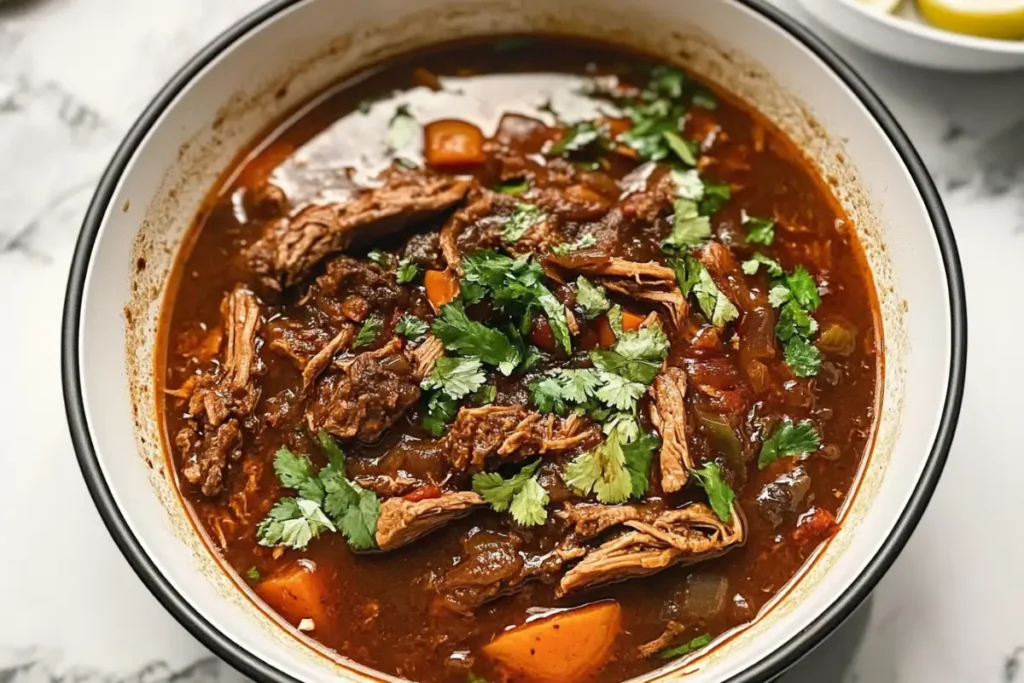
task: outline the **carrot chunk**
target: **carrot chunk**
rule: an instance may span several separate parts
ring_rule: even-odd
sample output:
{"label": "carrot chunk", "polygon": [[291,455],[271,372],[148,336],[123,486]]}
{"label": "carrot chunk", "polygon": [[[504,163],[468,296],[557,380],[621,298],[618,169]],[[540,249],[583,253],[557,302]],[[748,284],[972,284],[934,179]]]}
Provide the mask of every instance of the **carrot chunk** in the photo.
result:
{"label": "carrot chunk", "polygon": [[[599,345],[604,348],[609,348],[615,345],[616,341],[616,336],[610,325],[606,315],[601,315],[596,321]],[[623,311],[622,318],[623,331],[633,331],[639,329],[644,321],[646,317],[627,311]]]}
{"label": "carrot chunk", "polygon": [[432,122],[425,127],[425,154],[427,163],[434,167],[461,167],[483,163],[486,159],[483,148],[484,136],[478,127],[465,121],[449,119]]}
{"label": "carrot chunk", "polygon": [[315,626],[327,623],[323,599],[324,589],[320,575],[316,572],[316,564],[308,560],[299,560],[294,565],[274,574],[256,585],[254,589],[258,596],[289,622],[296,625],[304,619],[312,619]]}
{"label": "carrot chunk", "polygon": [[604,665],[611,655],[614,642],[621,629],[621,609],[617,602],[604,601],[559,613],[535,622],[528,623],[500,634],[483,648],[484,653],[504,668],[538,683],[570,683],[581,680]]}
{"label": "carrot chunk", "polygon": [[459,290],[457,281],[452,273],[448,270],[443,271],[427,270],[424,275],[424,284],[428,300],[436,313],[443,306],[453,300],[457,295]]}

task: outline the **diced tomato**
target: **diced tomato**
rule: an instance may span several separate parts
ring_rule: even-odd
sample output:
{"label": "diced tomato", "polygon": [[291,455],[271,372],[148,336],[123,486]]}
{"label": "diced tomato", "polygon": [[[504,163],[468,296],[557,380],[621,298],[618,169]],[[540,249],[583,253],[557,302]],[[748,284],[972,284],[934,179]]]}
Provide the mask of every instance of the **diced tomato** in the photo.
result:
{"label": "diced tomato", "polygon": [[550,353],[554,352],[557,346],[551,326],[546,317],[542,316],[537,316],[534,321],[532,329],[530,333],[530,341],[539,348]]}
{"label": "diced tomato", "polygon": [[815,546],[834,535],[838,530],[838,526],[833,515],[829,511],[815,507],[805,513],[798,518],[796,529],[792,533],[793,540],[802,545]]}

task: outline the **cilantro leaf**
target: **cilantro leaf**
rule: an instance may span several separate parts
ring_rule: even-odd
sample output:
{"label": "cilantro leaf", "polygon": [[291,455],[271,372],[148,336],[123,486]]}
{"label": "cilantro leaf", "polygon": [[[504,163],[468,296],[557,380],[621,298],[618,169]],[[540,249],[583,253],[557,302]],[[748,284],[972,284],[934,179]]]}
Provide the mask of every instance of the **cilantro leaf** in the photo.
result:
{"label": "cilantro leaf", "polygon": [[532,526],[543,524],[547,518],[546,506],[549,501],[548,492],[540,485],[535,476],[541,461],[537,461],[522,468],[518,473],[507,479],[502,478],[499,473],[476,473],[472,479],[472,488],[495,510],[499,512],[510,511],[515,521],[522,526]]}
{"label": "cilantro leaf", "polygon": [[766,270],[771,277],[778,277],[783,274],[783,270],[780,264],[776,261],[757,251],[751,259],[747,260],[742,263],[742,269],[745,274],[750,275],[756,274],[760,266],[764,265]]}
{"label": "cilantro leaf", "polygon": [[701,215],[712,215],[722,208],[729,199],[731,195],[731,187],[726,183],[719,183],[704,181],[704,186],[703,197],[700,202],[700,211]]}
{"label": "cilantro leaf", "polygon": [[758,468],[763,469],[781,457],[801,455],[817,450],[821,446],[820,437],[811,420],[805,420],[795,423],[787,419],[777,427],[773,434],[763,442],[758,459]]}
{"label": "cilantro leaf", "polygon": [[521,360],[520,352],[504,334],[469,319],[460,304],[446,304],[441,309],[431,328],[434,335],[441,340],[447,350],[462,354],[476,356],[485,363],[495,366],[506,376],[514,370]]}
{"label": "cilantro leaf", "polygon": [[663,65],[656,65],[651,70],[648,90],[655,96],[661,95],[675,100],[683,95],[683,87],[686,82],[686,77],[684,73],[674,68]]}
{"label": "cilantro leaf", "polygon": [[273,463],[275,472],[281,484],[285,487],[297,490],[301,497],[319,502],[323,495],[323,490],[319,480],[312,472],[312,464],[308,457],[294,453],[286,447],[282,447],[276,452]]}
{"label": "cilantro leaf", "polygon": [[395,327],[395,332],[403,336],[412,341],[419,341],[424,338],[429,328],[428,324],[420,319],[407,313],[402,315]]}
{"label": "cilantro leaf", "polygon": [[735,496],[732,489],[723,477],[721,469],[715,462],[707,462],[703,468],[691,470],[691,474],[695,477],[696,482],[706,492],[713,511],[723,523],[730,523],[732,516],[732,506]]}
{"label": "cilantro leaf", "polygon": [[299,550],[305,549],[310,541],[324,531],[336,531],[331,521],[324,513],[318,502],[302,498],[283,497],[269,510],[267,517],[257,526],[257,538],[260,545],[271,547],[280,545]]}
{"label": "cilantro leaf", "polygon": [[714,282],[706,268],[696,259],[689,255],[682,259],[673,259],[672,265],[681,289],[685,296],[694,295],[702,312],[716,327],[722,327],[728,322],[738,318],[739,312],[735,305],[720,290]]}
{"label": "cilantro leaf", "polygon": [[625,458],[618,434],[613,431],[603,443],[594,448],[579,455],[566,466],[563,477],[566,484],[582,495],[595,494],[599,502],[611,504],[625,502],[633,492],[632,478],[625,462]]}
{"label": "cilantro leaf", "polygon": [[498,183],[495,187],[495,190],[504,194],[513,195],[518,195],[523,194],[530,189],[530,184],[527,178],[518,178]]}
{"label": "cilantro leaf", "polygon": [[[699,245],[712,236],[712,230],[710,220],[707,216],[696,216],[680,219],[678,210],[674,217],[672,232],[662,243],[662,247],[666,249],[681,249]],[[677,200],[677,205],[684,200]]]}
{"label": "cilantro leaf", "polygon": [[539,410],[544,413],[556,413],[564,416],[568,410],[567,403],[563,393],[563,387],[556,376],[546,376],[534,380],[529,383],[528,387],[532,403]]}
{"label": "cilantro leaf", "polygon": [[416,120],[411,116],[408,105],[400,105],[396,109],[389,123],[385,136],[385,144],[388,152],[392,153],[405,150],[415,142],[420,133],[420,127]]}
{"label": "cilantro leaf", "polygon": [[672,105],[668,100],[658,98],[651,102],[627,107],[626,112],[633,124],[631,129],[617,136],[617,141],[633,149],[642,161],[659,161],[665,159],[674,151],[666,134],[672,134],[680,144],[683,154],[692,153],[686,142],[681,139],[675,131],[679,130],[682,117],[685,112],[684,108]]}
{"label": "cilantro leaf", "polygon": [[705,190],[705,185],[696,169],[683,170],[673,169],[670,174],[671,179],[676,187],[676,195],[681,198],[693,201],[698,202],[703,198]]}
{"label": "cilantro leaf", "polygon": [[255,566],[253,566],[246,570],[245,574],[249,579],[254,581],[258,581],[261,577],[260,573]]}
{"label": "cilantro leaf", "polygon": [[602,373],[601,377],[603,384],[596,392],[596,397],[610,407],[623,411],[632,411],[636,403],[646,390],[646,385],[641,383],[628,380],[618,374]]}
{"label": "cilantro leaf", "polygon": [[452,398],[457,400],[480,389],[486,383],[486,377],[482,369],[482,365],[479,359],[470,357],[457,358],[444,356],[438,358],[430,375],[422,380],[421,387],[428,390],[435,389],[443,391]]}
{"label": "cilantro leaf", "polygon": [[691,100],[693,106],[709,110],[716,110],[718,105],[717,99],[711,90],[704,86],[698,85],[694,88]]}
{"label": "cilantro leaf", "polygon": [[[654,452],[660,444],[660,440],[655,434],[646,433],[641,437],[631,443],[627,442],[623,443],[622,448],[626,467],[629,473],[632,487],[631,493],[634,498],[642,498],[647,492],[649,484],[651,466]],[[621,435],[621,431],[617,432]]]}
{"label": "cilantro leaf", "polygon": [[686,164],[694,167],[697,163],[697,155],[698,147],[695,142],[683,139],[678,133],[672,130],[665,130],[662,133],[670,149]]}
{"label": "cilantro leaf", "polygon": [[325,430],[321,429],[317,435],[318,444],[327,457],[329,465],[328,466],[339,472],[344,476],[345,472],[345,467],[344,462],[345,456],[344,452],[330,434]]}
{"label": "cilantro leaf", "polygon": [[657,374],[664,359],[668,352],[668,341],[660,325],[650,325],[637,330],[621,333],[614,347],[610,350],[594,350],[589,353],[589,357],[596,367],[605,372],[620,376],[628,381],[649,384]]}
{"label": "cilantro leaf", "polygon": [[580,307],[586,320],[593,320],[610,308],[611,304],[607,297],[605,287],[598,285],[594,285],[581,274],[577,280],[576,302]]}
{"label": "cilantro leaf", "polygon": [[578,237],[574,242],[558,244],[551,247],[551,253],[557,255],[563,256],[573,251],[577,251],[589,247],[597,245],[596,237],[591,233],[586,233]]}
{"label": "cilantro leaf", "polygon": [[495,401],[497,393],[497,387],[492,384],[485,384],[473,393],[470,397],[471,401],[477,405],[487,405],[492,403]]}
{"label": "cilantro leaf", "polygon": [[742,217],[742,224],[747,228],[747,242],[751,244],[771,245],[774,240],[774,229],[775,223],[773,220],[749,216],[744,213]]}
{"label": "cilantro leaf", "polygon": [[367,318],[356,335],[353,344],[353,348],[357,348],[371,344],[376,340],[383,328],[383,320],[378,314],[373,314]]}
{"label": "cilantro leaf", "polygon": [[444,435],[447,425],[455,419],[459,407],[457,401],[449,397],[444,392],[433,392],[428,395],[427,402],[427,410],[421,421],[423,428],[436,437]]}
{"label": "cilantro leaf", "polygon": [[367,253],[367,258],[372,261],[386,268],[389,264],[389,255],[378,249],[373,249]]}
{"label": "cilantro leaf", "polygon": [[628,444],[637,440],[640,435],[640,425],[634,413],[626,412],[619,412],[611,415],[602,426],[603,433],[609,435],[615,432],[622,443]]}
{"label": "cilantro leaf", "polygon": [[683,656],[702,648],[711,643],[712,639],[710,634],[706,633],[696,637],[689,641],[680,645],[663,649],[657,652],[657,656],[662,659],[669,659]]}
{"label": "cilantro leaf", "polygon": [[513,243],[517,241],[531,228],[547,219],[547,213],[537,205],[522,203],[517,205],[513,212],[502,227],[502,237],[507,242]]}
{"label": "cilantro leaf", "polygon": [[795,337],[785,344],[784,354],[786,362],[798,377],[809,377],[817,375],[821,366],[821,355],[820,350],[803,338]]}
{"label": "cilantro leaf", "polygon": [[398,269],[396,275],[396,280],[398,284],[406,284],[411,282],[415,279],[419,272],[419,265],[406,259],[402,259],[399,263]]}
{"label": "cilantro leaf", "polygon": [[777,283],[773,285],[769,291],[769,302],[771,306],[777,308],[789,301],[792,297],[790,290],[785,284]]}
{"label": "cilantro leaf", "polygon": [[558,369],[529,383],[529,389],[533,403],[542,413],[554,412],[561,415],[566,415],[569,404],[584,405],[595,395],[595,391],[602,384],[602,378],[595,369]]}
{"label": "cilantro leaf", "polygon": [[567,156],[572,153],[579,152],[596,143],[600,143],[604,135],[604,131],[592,122],[584,121],[575,124],[569,127],[558,141],[553,144],[547,152],[548,156]]}
{"label": "cilantro leaf", "polygon": [[541,286],[537,287],[535,295],[541,307],[544,311],[556,341],[560,344],[567,354],[572,355],[571,337],[566,318],[564,305],[545,287]]}
{"label": "cilantro leaf", "polygon": [[339,529],[351,547],[357,550],[368,550],[376,547],[375,533],[380,513],[380,503],[375,493],[361,487],[352,481],[349,486],[355,491],[357,498],[357,503],[347,507],[337,523]]}
{"label": "cilantro leaf", "polygon": [[817,290],[817,285],[810,273],[800,265],[790,274],[786,275],[785,280],[794,300],[803,308],[809,312],[815,311],[820,306],[820,296]]}
{"label": "cilantro leaf", "polygon": [[818,329],[818,324],[810,315],[793,300],[789,300],[781,307],[778,320],[775,329],[777,337],[784,342],[799,337],[807,339]]}

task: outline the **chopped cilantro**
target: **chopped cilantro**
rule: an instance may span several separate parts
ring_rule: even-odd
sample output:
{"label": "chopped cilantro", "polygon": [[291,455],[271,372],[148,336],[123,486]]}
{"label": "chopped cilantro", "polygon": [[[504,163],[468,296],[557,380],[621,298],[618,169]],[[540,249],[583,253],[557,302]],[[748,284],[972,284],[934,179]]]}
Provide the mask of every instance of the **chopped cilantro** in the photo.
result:
{"label": "chopped cilantro", "polygon": [[662,134],[669,148],[686,164],[694,167],[697,163],[698,144],[692,141],[685,140],[676,132],[672,130],[665,130]]}
{"label": "chopped cilantro", "polygon": [[517,241],[532,227],[546,220],[547,214],[539,207],[533,204],[521,203],[515,209],[502,228],[502,237],[507,242],[513,243]]}
{"label": "chopped cilantro", "polygon": [[718,105],[717,99],[713,93],[706,87],[698,85],[694,89],[691,99],[693,106],[709,110],[716,110]]}
{"label": "chopped cilantro", "polygon": [[583,313],[585,320],[592,320],[608,310],[611,306],[603,286],[593,284],[581,274],[577,279],[576,301]]}
{"label": "chopped cilantro", "polygon": [[523,194],[530,189],[530,182],[525,178],[518,178],[498,183],[495,187],[495,190],[501,193],[511,195],[518,195]]}
{"label": "chopped cilantro", "polygon": [[396,278],[398,284],[406,284],[411,282],[415,279],[419,272],[419,265],[414,262],[404,259],[399,262]]}
{"label": "chopped cilantro", "polygon": [[793,298],[801,307],[810,312],[816,311],[820,304],[820,296],[817,290],[817,285],[810,273],[800,265],[790,274],[786,275],[785,282],[791,293]]}
{"label": "chopped cilantro", "polygon": [[800,337],[807,339],[818,330],[818,324],[810,315],[793,300],[788,300],[781,307],[775,329],[777,337],[784,342]]}
{"label": "chopped cilantro", "polygon": [[706,633],[696,637],[689,641],[680,645],[663,649],[657,652],[657,656],[662,659],[669,659],[683,656],[702,648],[711,643],[712,639],[710,634]]}
{"label": "chopped cilantro", "polygon": [[821,366],[821,354],[818,348],[811,344],[806,339],[799,337],[794,337],[785,344],[784,355],[786,362],[797,377],[809,377],[817,375]]}
{"label": "chopped cilantro", "polygon": [[745,274],[750,275],[756,274],[760,266],[764,265],[766,270],[771,277],[778,277],[783,274],[783,270],[780,264],[776,261],[757,251],[752,258],[742,263],[742,269]]}
{"label": "chopped cilantro", "polygon": [[685,217],[679,211],[680,203],[688,200],[677,200],[672,232],[662,243],[662,247],[667,250],[682,249],[699,245],[712,236],[712,230],[710,220],[707,216],[693,216]]}
{"label": "chopped cilantro", "polygon": [[327,457],[329,465],[344,475],[345,471],[345,466],[344,462],[345,456],[344,452],[330,434],[325,430],[321,429],[317,435],[317,440],[321,449]]}
{"label": "chopped cilantro", "polygon": [[735,319],[739,316],[739,312],[735,305],[722,293],[713,280],[705,267],[694,257],[688,255],[682,259],[673,259],[671,263],[674,270],[681,290],[685,296],[694,295],[702,312],[717,327],[723,327],[726,323]]}
{"label": "chopped cilantro", "polygon": [[[660,444],[660,439],[652,433],[646,433],[631,442],[623,437],[624,428],[620,428],[615,431],[622,442],[622,448],[626,467],[629,472],[631,483],[631,493],[634,498],[642,498],[647,492],[649,484],[651,466],[654,452]],[[619,425],[626,424],[621,419]],[[637,425],[634,418],[633,426]]]}
{"label": "chopped cilantro", "polygon": [[567,414],[569,404],[584,406],[592,399],[603,381],[602,374],[593,369],[584,369],[558,369],[532,381],[528,386],[533,403],[542,412],[548,413],[553,412],[563,415]]}
{"label": "chopped cilantro", "polygon": [[505,375],[510,375],[522,359],[519,349],[502,333],[469,319],[461,305],[452,303],[442,307],[431,328],[434,335],[441,340],[447,350],[466,355],[476,356],[485,363],[497,367]]}
{"label": "chopped cilantro", "polygon": [[376,494],[345,478],[344,473],[329,466],[321,470],[320,474],[326,493],[324,501],[324,510],[335,523],[352,548],[359,550],[366,550],[376,547],[375,534],[376,526],[380,511],[380,504]]}
{"label": "chopped cilantro", "polygon": [[612,374],[616,374],[631,382],[650,383],[657,374],[668,351],[668,341],[660,325],[650,325],[634,331],[621,332],[615,346],[610,350],[594,350],[589,353],[590,359],[598,369]]}
{"label": "chopped cilantro", "polygon": [[640,435],[640,425],[636,417],[633,413],[625,412],[619,412],[613,414],[607,419],[602,427],[602,431],[607,435],[616,432],[623,443],[631,443],[637,440]]}
{"label": "chopped cilantro", "polygon": [[[686,142],[680,138],[677,132],[680,128],[682,116],[686,111],[680,106],[676,106],[664,99],[657,99],[652,102],[632,105],[626,108],[626,112],[633,124],[630,130],[619,135],[616,140],[634,150],[642,161],[661,161],[669,157],[674,151],[692,157],[692,150]],[[681,150],[674,149],[671,145],[669,135],[673,136],[673,143],[678,142]]]}
{"label": "chopped cilantro", "polygon": [[735,496],[732,489],[723,477],[721,468],[715,462],[708,462],[703,468],[691,470],[691,473],[700,487],[704,489],[707,494],[712,509],[723,523],[730,523],[732,516],[732,507]]}
{"label": "chopped cilantro", "polygon": [[454,358],[445,356],[437,359],[431,374],[422,380],[421,387],[427,390],[436,389],[442,391],[452,398],[458,400],[480,389],[486,383],[486,377],[482,369],[482,365],[479,359],[470,357]]}
{"label": "chopped cilantro", "polygon": [[742,216],[742,223],[747,231],[747,242],[751,244],[759,244],[767,246],[771,245],[774,240],[774,230],[775,222],[769,219],[754,217],[748,215],[744,212]]}
{"label": "chopped cilantro", "polygon": [[563,134],[561,138],[552,145],[548,151],[548,156],[567,156],[572,153],[580,152],[596,143],[600,143],[605,134],[604,130],[592,122],[584,121],[570,126]]}
{"label": "chopped cilantro", "polygon": [[701,215],[712,215],[722,208],[729,199],[731,195],[731,189],[729,185],[725,183],[719,183],[704,181],[704,188],[703,197],[700,201],[700,211]]}
{"label": "chopped cilantro", "polygon": [[311,460],[303,455],[297,455],[286,447],[281,447],[275,455],[273,462],[275,474],[283,486],[297,490],[301,497],[312,500],[319,500],[324,494],[321,482],[313,472]]}
{"label": "chopped cilantro", "polygon": [[373,249],[367,253],[367,258],[377,264],[388,267],[389,263],[389,255],[378,249]]}
{"label": "chopped cilantro", "polygon": [[253,566],[246,570],[245,574],[249,579],[254,581],[258,581],[261,577],[260,573],[255,566]]}
{"label": "chopped cilantro", "polygon": [[649,96],[662,96],[674,99],[681,98],[686,78],[685,74],[677,69],[663,65],[656,65],[651,70],[648,88]]}
{"label": "chopped cilantro", "polygon": [[571,337],[565,314],[565,307],[546,287],[540,286],[535,293],[536,298],[546,315],[556,341],[560,344],[567,354],[572,354]]}
{"label": "chopped cilantro", "polygon": [[390,154],[405,149],[417,140],[420,133],[419,125],[410,113],[408,105],[400,105],[396,110],[389,123],[385,138],[386,147]]}
{"label": "chopped cilantro", "polygon": [[467,679],[466,683],[488,683],[486,679],[471,672],[467,675]]}
{"label": "chopped cilantro", "polygon": [[485,384],[477,390],[470,396],[470,400],[477,405],[486,405],[491,404],[495,401],[497,393],[497,387],[492,384]]}
{"label": "chopped cilantro", "polygon": [[795,423],[787,419],[777,427],[773,434],[763,442],[758,459],[758,468],[763,469],[781,457],[801,455],[815,451],[820,447],[820,438],[811,420],[805,420]]}
{"label": "chopped cilantro", "polygon": [[419,341],[424,338],[430,326],[424,321],[410,314],[406,313],[401,316],[395,327],[395,332],[407,338],[412,341]]}
{"label": "chopped cilantro", "polygon": [[382,330],[383,326],[383,320],[379,315],[374,314],[367,318],[356,335],[353,344],[353,348],[357,348],[371,344],[375,341]]}
{"label": "chopped cilantro", "polygon": [[603,403],[613,408],[623,411],[632,410],[636,403],[646,390],[646,384],[629,380],[619,375],[605,373],[600,377],[603,381],[602,385],[596,392],[596,397]]}
{"label": "chopped cilantro", "polygon": [[690,200],[698,203],[704,197],[704,183],[696,169],[683,170],[673,169],[670,176],[676,187],[676,195],[681,198]]}
{"label": "chopped cilantro", "polygon": [[436,437],[440,437],[445,433],[446,427],[455,418],[458,411],[458,402],[441,391],[429,392],[427,399],[427,409],[421,423],[424,429]]}
{"label": "chopped cilantro", "polygon": [[544,360],[544,354],[535,345],[527,345],[522,353],[523,359],[519,366],[521,371],[525,372],[533,368]]}
{"label": "chopped cilantro", "polygon": [[563,256],[573,251],[577,251],[589,247],[596,245],[597,241],[595,236],[591,233],[587,233],[580,236],[572,243],[565,243],[554,245],[551,249],[551,253],[556,255]]}
{"label": "chopped cilantro", "polygon": [[771,306],[777,308],[789,301],[791,297],[791,293],[788,287],[784,284],[776,283],[769,289],[769,302]]}
{"label": "chopped cilantro", "polygon": [[537,461],[522,468],[518,473],[507,479],[502,478],[499,473],[476,473],[472,479],[472,488],[495,510],[499,512],[509,511],[516,522],[522,526],[532,526],[543,524],[547,518],[546,506],[549,501],[548,492],[537,482],[536,473],[541,461]]}
{"label": "chopped cilantro", "polygon": [[625,502],[633,492],[632,476],[627,468],[620,438],[617,432],[613,432],[598,446],[579,455],[566,466],[564,476],[565,483],[581,495],[595,494],[599,502],[610,504]]}
{"label": "chopped cilantro", "polygon": [[275,504],[257,527],[257,537],[260,545],[271,547],[279,545],[299,550],[305,549],[312,538],[317,538],[323,531],[337,531],[332,522],[324,513],[318,502],[304,498],[284,497]]}

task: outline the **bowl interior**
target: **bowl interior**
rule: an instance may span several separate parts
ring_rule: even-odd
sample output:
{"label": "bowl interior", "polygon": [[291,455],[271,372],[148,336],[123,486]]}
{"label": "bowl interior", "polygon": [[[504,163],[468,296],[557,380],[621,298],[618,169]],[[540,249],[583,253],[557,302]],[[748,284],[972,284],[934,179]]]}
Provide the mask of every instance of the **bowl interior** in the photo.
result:
{"label": "bowl interior", "polygon": [[934,478],[943,450],[932,445],[945,439],[950,376],[955,320],[944,250],[933,221],[942,214],[915,158],[896,145],[859,97],[819,56],[759,8],[730,0],[706,0],[697,16],[683,3],[639,0],[626,7],[610,0],[449,0],[379,0],[373,3],[338,3],[331,0],[281,0],[256,13],[205,51],[171,83],[129,137],[101,186],[84,230],[70,291],[66,368],[71,420],[87,479],[122,549],[158,596],[208,645],[258,678],[284,674],[304,680],[391,680],[356,664],[320,656],[319,646],[278,625],[223,570],[184,512],[164,462],[153,371],[158,354],[157,323],[173,259],[209,189],[257,134],[330,83],[381,58],[453,37],[515,32],[555,32],[625,43],[679,64],[753,103],[798,144],[830,185],[858,230],[875,279],[884,330],[885,360],[875,448],[855,496],[847,505],[842,529],[780,603],[698,662],[676,663],[644,680],[676,680],[681,668],[694,671],[685,680],[699,682],[760,675],[801,655],[849,609],[885,568],[900,544],[889,541],[912,524],[931,488],[918,488],[923,472]]}

